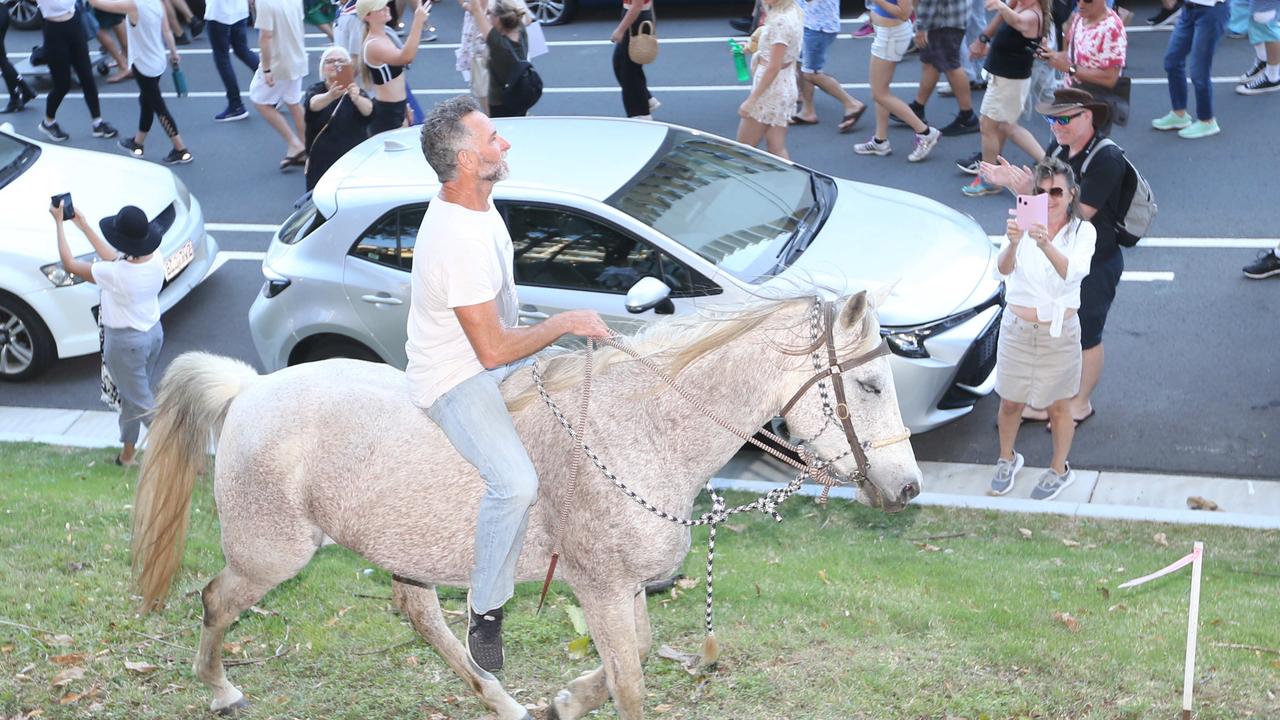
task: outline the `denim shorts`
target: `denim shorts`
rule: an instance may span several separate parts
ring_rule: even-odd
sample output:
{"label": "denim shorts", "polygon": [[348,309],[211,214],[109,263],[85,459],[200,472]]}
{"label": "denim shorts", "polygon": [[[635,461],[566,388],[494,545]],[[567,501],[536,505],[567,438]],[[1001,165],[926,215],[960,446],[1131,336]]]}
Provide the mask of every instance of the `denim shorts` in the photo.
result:
{"label": "denim shorts", "polygon": [[825,65],[827,52],[830,46],[837,37],[837,33],[827,32],[805,28],[803,34],[801,69],[803,73],[817,73],[822,71]]}
{"label": "denim shorts", "polygon": [[874,30],[874,36],[871,49],[871,56],[890,62],[897,63],[902,61],[914,35],[914,31],[912,23],[908,21],[895,26],[875,25]]}

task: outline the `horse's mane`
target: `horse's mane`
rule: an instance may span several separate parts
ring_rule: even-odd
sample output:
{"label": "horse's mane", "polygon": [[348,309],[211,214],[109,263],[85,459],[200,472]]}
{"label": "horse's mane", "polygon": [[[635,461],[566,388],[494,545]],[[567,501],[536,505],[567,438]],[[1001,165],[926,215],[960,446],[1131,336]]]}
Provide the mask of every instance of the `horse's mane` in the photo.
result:
{"label": "horse's mane", "polygon": [[[676,378],[686,368],[708,353],[754,330],[777,311],[812,304],[816,298],[811,295],[758,301],[736,308],[702,308],[697,313],[671,317],[647,325],[623,340],[640,354],[654,361],[668,374]],[[541,371],[546,389],[552,392],[572,387],[583,381],[586,364],[586,354],[584,349],[555,355],[544,361],[545,366]],[[594,373],[599,375],[613,365],[634,360],[627,354],[610,346],[598,345],[593,359]],[[523,409],[539,397],[536,388],[528,387],[507,403],[512,412]],[[806,355],[812,352],[814,345],[807,343],[801,346],[776,348],[786,355]],[[871,314],[864,316],[864,334],[867,327],[865,323]]]}

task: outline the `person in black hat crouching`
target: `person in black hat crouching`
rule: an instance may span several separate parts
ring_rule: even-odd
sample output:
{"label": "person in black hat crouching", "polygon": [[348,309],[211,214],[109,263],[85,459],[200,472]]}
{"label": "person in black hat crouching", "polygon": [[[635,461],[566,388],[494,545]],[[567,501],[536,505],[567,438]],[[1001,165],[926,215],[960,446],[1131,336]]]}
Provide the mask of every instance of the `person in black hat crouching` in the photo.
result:
{"label": "person in black hat crouching", "polygon": [[145,213],[135,206],[125,206],[118,213],[100,220],[101,237],[82,215],[74,212],[71,220],[90,242],[102,261],[90,263],[73,257],[64,232],[64,200],[49,209],[56,223],[60,259],[65,270],[99,286],[101,291],[100,316],[104,331],[103,362],[113,381],[120,400],[120,437],[123,447],[115,462],[125,466],[136,465],[136,445],[142,424],[149,422],[154,411],[153,383],[163,342],[158,296],[165,281],[165,268],[162,255],[156,252],[162,235],[149,221]]}
{"label": "person in black hat crouching", "polygon": [[[1079,184],[1080,216],[1094,225],[1097,236],[1089,274],[1082,280],[1079,316],[1081,326],[1082,370],[1079,391],[1070,404],[1074,421],[1078,425],[1093,416],[1092,394],[1101,377],[1105,359],[1102,341],[1103,330],[1124,266],[1121,247],[1117,240],[1118,223],[1122,218],[1122,186],[1127,170],[1124,150],[1104,137],[1100,129],[1108,125],[1110,108],[1086,91],[1073,88],[1055,90],[1052,103],[1039,103],[1035,108],[1049,123],[1054,138],[1046,150],[1046,157],[1057,157],[1072,168]],[[1019,194],[1029,194],[1032,190],[1032,176],[1029,168],[1012,166],[1002,157],[997,164],[982,163],[981,172],[988,181]],[[1046,411],[1029,408],[1022,414],[1025,422],[1044,422],[1049,418]]]}

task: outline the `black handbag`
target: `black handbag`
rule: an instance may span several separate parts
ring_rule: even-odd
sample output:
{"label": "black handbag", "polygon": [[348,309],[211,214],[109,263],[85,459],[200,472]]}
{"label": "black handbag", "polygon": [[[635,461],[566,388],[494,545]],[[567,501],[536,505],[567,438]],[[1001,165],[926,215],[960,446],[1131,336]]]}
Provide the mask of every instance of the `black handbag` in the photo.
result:
{"label": "black handbag", "polygon": [[1110,110],[1112,123],[1117,126],[1123,127],[1127,126],[1130,110],[1131,78],[1120,76],[1113,87],[1109,88],[1098,84],[1076,81],[1072,86],[1088,92],[1096,99],[1107,104]]}

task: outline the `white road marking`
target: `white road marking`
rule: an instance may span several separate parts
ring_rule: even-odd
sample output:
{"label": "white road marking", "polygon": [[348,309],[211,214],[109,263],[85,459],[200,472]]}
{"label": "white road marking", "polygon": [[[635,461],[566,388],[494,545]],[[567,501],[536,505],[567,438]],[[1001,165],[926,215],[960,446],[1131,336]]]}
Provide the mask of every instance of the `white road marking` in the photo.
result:
{"label": "white road marking", "polygon": [[233,260],[250,260],[260,262],[265,258],[265,252],[243,251],[219,251],[206,274],[204,280],[211,276],[226,263]]}
{"label": "white road marking", "polygon": [[1169,271],[1126,271],[1122,272],[1121,281],[1128,281],[1147,282],[1164,281],[1173,281],[1176,273]]}
{"label": "white road marking", "polygon": [[206,231],[223,232],[255,232],[270,233],[274,234],[278,229],[280,225],[270,224],[219,223],[213,222],[209,222],[205,224]]}

